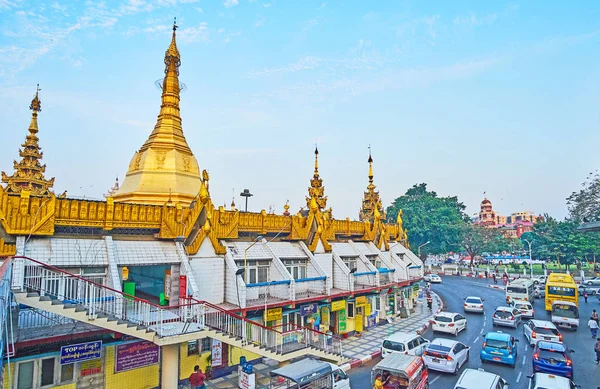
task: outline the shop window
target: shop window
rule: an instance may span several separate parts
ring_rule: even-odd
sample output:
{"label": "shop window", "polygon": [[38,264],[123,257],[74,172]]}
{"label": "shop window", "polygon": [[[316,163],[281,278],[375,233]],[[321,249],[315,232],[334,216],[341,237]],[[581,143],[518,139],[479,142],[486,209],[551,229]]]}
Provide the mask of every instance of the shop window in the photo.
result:
{"label": "shop window", "polygon": [[193,340],[195,341],[189,341],[188,344],[188,351],[187,355],[189,356],[196,355],[199,353],[199,341],[197,340]]}
{"label": "shop window", "polygon": [[[261,283],[269,281],[269,277],[270,261],[254,261],[248,261],[248,276],[249,278],[247,283],[250,284]],[[244,266],[242,261],[235,261],[239,268]]]}
{"label": "shop window", "polygon": [[287,270],[295,280],[300,279],[307,278],[307,260],[283,260],[284,265],[285,265]]}
{"label": "shop window", "polygon": [[60,380],[61,384],[66,382],[71,381],[74,379],[74,368],[75,364],[68,364],[64,365],[61,365]]}
{"label": "shop window", "polygon": [[48,358],[42,360],[41,365],[41,383],[40,381],[41,386],[51,385],[54,383],[55,365],[55,358]]}
{"label": "shop window", "polygon": [[347,317],[350,318],[354,318],[355,314],[354,313],[354,307],[355,307],[354,303],[350,303],[350,301],[347,305]]}
{"label": "shop window", "polygon": [[381,310],[381,298],[376,296],[375,301],[374,307],[375,305],[375,310]]}
{"label": "shop window", "polygon": [[346,257],[342,258],[344,263],[350,270],[358,268],[357,267],[357,259],[356,257],[348,258],[350,257]]}
{"label": "shop window", "polygon": [[34,361],[28,361],[26,362],[22,362],[17,365],[17,389],[33,389]]}
{"label": "shop window", "polygon": [[203,338],[201,341],[201,353],[211,351],[211,338]]}

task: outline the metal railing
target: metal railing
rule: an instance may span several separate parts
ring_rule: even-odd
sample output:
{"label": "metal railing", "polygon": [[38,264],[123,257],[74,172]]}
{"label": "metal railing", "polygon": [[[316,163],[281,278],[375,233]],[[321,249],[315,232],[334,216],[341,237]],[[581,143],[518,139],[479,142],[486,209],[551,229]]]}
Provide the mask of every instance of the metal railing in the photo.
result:
{"label": "metal railing", "polygon": [[294,284],[295,290],[295,300],[305,298],[309,298],[315,296],[326,295],[326,275],[321,277],[307,278],[295,280]]}
{"label": "metal railing", "polygon": [[356,272],[358,273],[354,273],[354,291],[368,289],[377,287],[376,278],[376,272],[364,272],[360,273]]}
{"label": "metal railing", "polygon": [[290,294],[291,284],[290,280],[284,280],[282,281],[273,281],[246,285],[246,306],[255,306],[281,301],[287,301],[291,300]]}
{"label": "metal railing", "polygon": [[411,266],[408,270],[409,278],[412,279],[417,279],[422,277],[422,269],[419,265],[419,267]]}
{"label": "metal railing", "polygon": [[64,316],[49,312],[43,311],[33,308],[28,308],[18,310],[18,321],[17,328],[20,330],[40,328],[49,327],[58,325],[73,324],[77,323],[78,321]]}

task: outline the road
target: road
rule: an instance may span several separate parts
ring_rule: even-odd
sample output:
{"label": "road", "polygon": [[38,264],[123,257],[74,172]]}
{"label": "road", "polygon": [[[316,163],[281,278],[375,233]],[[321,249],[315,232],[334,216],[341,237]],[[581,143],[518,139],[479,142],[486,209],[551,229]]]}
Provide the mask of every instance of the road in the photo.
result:
{"label": "road", "polygon": [[[442,284],[432,284],[433,291],[439,294],[444,302],[444,310],[451,312],[463,312],[463,298],[469,295],[479,296],[485,299],[485,314],[467,313],[468,329],[462,332],[455,338],[450,335],[448,337],[462,342],[471,347],[470,358],[467,367],[476,369],[481,368],[500,375],[511,384],[510,389],[528,389],[528,380],[527,376],[532,374],[532,349],[523,338],[522,323],[516,330],[508,327],[492,327],[492,316],[496,307],[505,304],[505,295],[503,291],[488,288],[489,281],[463,277],[445,276]],[[584,303],[582,297],[580,303],[580,323],[581,327],[577,332],[561,329],[565,342],[576,352],[572,354],[575,382],[585,389],[595,389],[600,383],[600,367],[595,364],[595,355],[593,351],[593,341],[586,325],[593,308],[600,312],[600,304],[595,297],[588,299],[588,304]],[[488,363],[482,366],[479,356],[483,335],[487,332],[497,330],[512,334],[521,341],[518,344],[518,363],[514,369],[507,365]],[[349,374],[353,388],[371,388],[370,373],[371,369],[379,360],[375,360],[370,362],[363,367],[351,370]],[[431,389],[440,389],[453,388],[458,377],[450,374],[439,373],[430,370],[429,384]],[[545,311],[543,299],[534,301],[535,319],[550,320],[550,315]],[[439,337],[446,337],[446,335],[428,331],[424,336],[429,340]]]}

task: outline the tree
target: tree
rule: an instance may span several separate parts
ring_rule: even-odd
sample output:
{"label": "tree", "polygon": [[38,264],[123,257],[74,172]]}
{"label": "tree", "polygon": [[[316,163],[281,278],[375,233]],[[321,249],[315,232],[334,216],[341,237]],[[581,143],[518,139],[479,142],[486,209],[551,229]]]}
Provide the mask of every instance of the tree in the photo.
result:
{"label": "tree", "polygon": [[461,227],[470,220],[465,212],[466,206],[458,201],[457,197],[438,197],[437,192],[427,191],[427,183],[413,185],[404,195],[397,198],[387,209],[388,220],[392,221],[396,219],[399,210],[403,209],[403,227],[408,230],[408,235],[410,246],[415,248],[429,241],[430,243],[421,251],[436,254],[459,250],[461,241],[459,237]]}
{"label": "tree", "polygon": [[473,265],[474,258],[487,250],[493,251],[498,241],[502,238],[498,230],[468,223],[464,223],[460,230],[461,244],[470,257],[471,265]]}
{"label": "tree", "polygon": [[578,192],[573,192],[567,199],[567,206],[569,210],[571,219],[578,221],[590,222],[593,221],[600,221],[600,175],[597,170],[595,173],[590,173]]}

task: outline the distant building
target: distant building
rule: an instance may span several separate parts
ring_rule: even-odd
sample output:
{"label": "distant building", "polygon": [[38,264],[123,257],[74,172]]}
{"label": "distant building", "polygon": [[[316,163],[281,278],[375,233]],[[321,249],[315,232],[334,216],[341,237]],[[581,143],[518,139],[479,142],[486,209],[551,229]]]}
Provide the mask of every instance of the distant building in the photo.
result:
{"label": "distant building", "polygon": [[523,233],[531,231],[534,224],[539,221],[543,220],[543,216],[534,214],[530,211],[525,211],[512,213],[510,216],[503,216],[494,211],[491,201],[485,197],[481,203],[478,218],[475,219],[474,223],[485,227],[495,228],[499,228],[504,236],[520,237]]}

